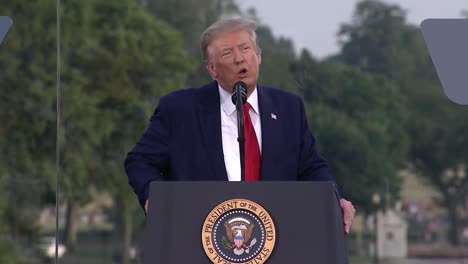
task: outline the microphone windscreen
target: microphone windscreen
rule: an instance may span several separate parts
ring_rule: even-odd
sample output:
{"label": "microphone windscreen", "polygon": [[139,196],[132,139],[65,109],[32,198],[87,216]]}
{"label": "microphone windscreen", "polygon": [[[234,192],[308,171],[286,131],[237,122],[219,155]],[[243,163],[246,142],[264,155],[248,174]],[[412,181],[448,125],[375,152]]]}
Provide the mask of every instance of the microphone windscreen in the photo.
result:
{"label": "microphone windscreen", "polygon": [[242,103],[242,106],[247,100],[247,90],[245,82],[239,81],[235,83],[232,96],[232,101],[234,105],[237,105],[239,95]]}

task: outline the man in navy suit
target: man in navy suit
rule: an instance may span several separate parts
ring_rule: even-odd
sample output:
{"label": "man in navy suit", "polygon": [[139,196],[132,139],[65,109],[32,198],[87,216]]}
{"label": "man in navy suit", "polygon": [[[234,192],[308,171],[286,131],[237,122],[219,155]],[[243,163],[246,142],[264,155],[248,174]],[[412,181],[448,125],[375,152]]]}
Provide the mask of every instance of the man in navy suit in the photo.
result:
{"label": "man in navy suit", "polygon": [[[249,115],[256,139],[254,148],[258,154],[258,180],[272,181],[299,180],[333,181],[329,168],[325,160],[317,152],[314,137],[309,129],[303,103],[300,97],[283,90],[257,85],[262,53],[256,42],[256,23],[246,19],[230,19],[219,21],[208,28],[202,35],[201,44],[205,66],[214,81],[202,87],[175,91],[161,98],[146,130],[125,159],[125,171],[141,205],[147,210],[149,182],[159,180],[206,181],[219,180],[240,181],[240,170],[239,149],[237,139],[237,119],[235,106],[231,100],[234,84],[242,80],[246,85],[249,106],[246,111]],[[349,201],[339,198],[343,213],[344,229],[347,234],[354,218],[355,209]],[[251,158],[246,152],[246,165]]]}

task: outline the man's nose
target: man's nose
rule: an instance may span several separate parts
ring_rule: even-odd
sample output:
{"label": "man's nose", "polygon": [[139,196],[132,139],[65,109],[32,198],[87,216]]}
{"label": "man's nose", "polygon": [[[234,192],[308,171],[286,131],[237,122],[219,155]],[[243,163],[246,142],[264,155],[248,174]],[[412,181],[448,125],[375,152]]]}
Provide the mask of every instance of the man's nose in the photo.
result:
{"label": "man's nose", "polygon": [[240,51],[236,50],[238,51],[234,51],[234,62],[235,64],[239,64],[244,62],[243,54]]}

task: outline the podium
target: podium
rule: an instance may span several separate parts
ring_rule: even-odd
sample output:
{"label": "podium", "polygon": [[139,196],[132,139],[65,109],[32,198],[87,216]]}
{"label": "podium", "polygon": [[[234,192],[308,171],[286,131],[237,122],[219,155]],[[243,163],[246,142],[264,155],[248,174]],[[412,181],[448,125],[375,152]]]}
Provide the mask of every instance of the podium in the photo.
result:
{"label": "podium", "polygon": [[1,44],[11,26],[13,22],[12,21],[9,17],[4,16],[0,16],[0,44]]}
{"label": "podium", "polygon": [[[265,263],[269,264],[318,263],[323,264],[348,263],[348,258],[341,210],[331,182],[199,182],[152,182],[150,186],[149,208],[146,221],[143,260],[143,264],[202,263],[248,263],[256,264]],[[248,225],[241,222],[252,223],[257,226],[265,225],[257,233],[249,231]],[[258,220],[246,220],[250,217],[236,216],[228,221],[233,212],[242,212]],[[258,250],[258,256],[253,258],[254,250]],[[231,201],[250,201],[252,204],[237,202]],[[251,211],[259,206],[263,210]],[[274,240],[274,247],[267,244]],[[217,250],[227,250],[226,254]],[[269,226],[271,219],[274,227]],[[219,235],[212,233],[219,230]],[[228,211],[234,207],[235,211]],[[260,249],[261,244],[266,247]],[[208,251],[213,251],[210,256]],[[251,240],[247,241],[249,235]],[[259,216],[254,213],[259,212]]]}

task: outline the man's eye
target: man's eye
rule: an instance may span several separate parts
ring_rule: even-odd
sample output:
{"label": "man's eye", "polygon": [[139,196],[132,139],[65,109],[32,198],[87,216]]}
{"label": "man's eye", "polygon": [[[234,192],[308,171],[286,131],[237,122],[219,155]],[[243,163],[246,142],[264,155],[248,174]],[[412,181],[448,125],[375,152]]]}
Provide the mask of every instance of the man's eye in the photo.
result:
{"label": "man's eye", "polygon": [[246,51],[250,49],[250,47],[249,46],[245,46],[241,48],[243,51]]}
{"label": "man's eye", "polygon": [[222,57],[227,57],[231,55],[231,52],[230,51],[222,53]]}

